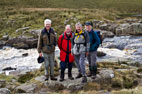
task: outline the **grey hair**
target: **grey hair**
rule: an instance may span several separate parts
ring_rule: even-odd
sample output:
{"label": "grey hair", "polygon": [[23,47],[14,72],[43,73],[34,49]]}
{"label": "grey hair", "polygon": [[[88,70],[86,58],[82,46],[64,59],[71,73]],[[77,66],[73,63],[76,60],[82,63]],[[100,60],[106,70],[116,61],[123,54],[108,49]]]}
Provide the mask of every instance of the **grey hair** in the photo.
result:
{"label": "grey hair", "polygon": [[71,29],[72,28],[71,25],[67,25],[66,24],[65,29],[68,27]]}
{"label": "grey hair", "polygon": [[49,19],[45,19],[44,22],[44,24],[48,24],[47,23],[51,24],[53,22]]}
{"label": "grey hair", "polygon": [[75,26],[79,26],[82,27],[82,24],[79,22],[75,24]]}

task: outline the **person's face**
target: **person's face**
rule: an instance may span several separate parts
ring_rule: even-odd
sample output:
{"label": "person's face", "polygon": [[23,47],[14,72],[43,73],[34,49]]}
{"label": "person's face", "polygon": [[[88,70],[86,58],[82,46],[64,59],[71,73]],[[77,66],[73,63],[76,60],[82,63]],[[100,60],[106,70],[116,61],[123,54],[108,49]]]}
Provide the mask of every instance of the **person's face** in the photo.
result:
{"label": "person's face", "polygon": [[65,30],[67,35],[70,35],[71,31],[72,31],[70,27],[67,27]]}
{"label": "person's face", "polygon": [[48,31],[50,29],[51,25],[52,24],[45,24],[45,27]]}
{"label": "person's face", "polygon": [[76,26],[76,29],[79,33],[82,29],[82,26]]}
{"label": "person's face", "polygon": [[85,25],[85,30],[90,31],[91,31],[92,27],[91,25]]}

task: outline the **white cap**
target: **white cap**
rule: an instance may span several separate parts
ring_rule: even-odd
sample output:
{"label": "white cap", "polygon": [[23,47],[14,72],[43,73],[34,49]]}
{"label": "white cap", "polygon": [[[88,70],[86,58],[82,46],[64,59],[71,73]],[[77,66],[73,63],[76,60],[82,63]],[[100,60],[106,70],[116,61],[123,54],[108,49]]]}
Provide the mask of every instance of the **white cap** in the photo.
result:
{"label": "white cap", "polygon": [[44,22],[44,24],[51,24],[52,21],[49,19],[45,19]]}

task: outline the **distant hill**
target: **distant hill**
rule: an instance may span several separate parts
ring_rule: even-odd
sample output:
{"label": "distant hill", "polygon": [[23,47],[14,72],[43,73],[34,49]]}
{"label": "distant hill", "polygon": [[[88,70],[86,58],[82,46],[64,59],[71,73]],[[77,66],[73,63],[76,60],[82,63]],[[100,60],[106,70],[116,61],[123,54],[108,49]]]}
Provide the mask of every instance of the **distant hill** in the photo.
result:
{"label": "distant hill", "polygon": [[0,7],[19,7],[17,8],[22,7],[33,7],[54,8],[87,8],[91,9],[98,8],[96,9],[116,10],[124,12],[131,12],[129,13],[133,12],[136,13],[134,12],[141,13],[142,11],[142,0],[0,0]]}

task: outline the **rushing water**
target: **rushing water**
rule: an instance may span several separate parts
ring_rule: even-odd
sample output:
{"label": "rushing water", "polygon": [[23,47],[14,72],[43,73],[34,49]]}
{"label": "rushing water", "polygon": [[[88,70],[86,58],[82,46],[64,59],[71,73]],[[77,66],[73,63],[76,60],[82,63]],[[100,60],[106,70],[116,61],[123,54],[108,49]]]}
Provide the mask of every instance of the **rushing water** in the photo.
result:
{"label": "rushing water", "polygon": [[[109,60],[113,61],[117,60],[116,61],[120,59],[131,60],[138,62],[142,62],[142,37],[138,37],[124,36],[119,36],[121,37],[107,38],[103,41],[103,47],[101,47],[97,50],[105,52],[106,54],[106,56],[98,58],[98,61],[105,61]],[[29,70],[36,69],[40,68],[41,64],[38,64],[37,61],[38,54],[36,49],[32,49],[26,50],[22,49],[18,49],[7,47],[2,48],[4,49],[0,49],[0,73],[4,72],[1,70],[8,67],[16,68],[17,70],[21,70],[21,71],[25,70]],[[55,56],[59,57],[59,55],[60,51],[59,51],[58,47],[56,47],[55,54]],[[24,54],[27,54],[27,56],[22,55]]]}

